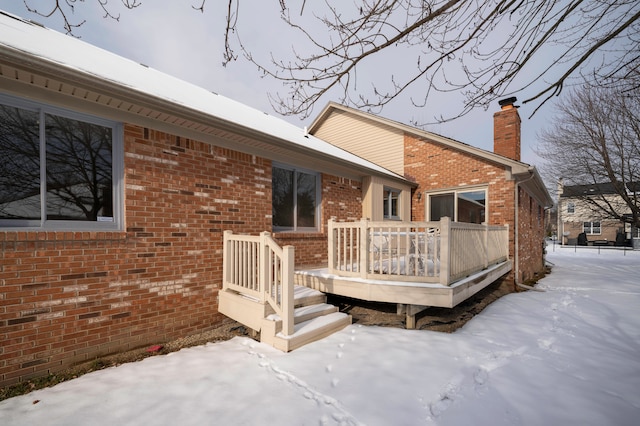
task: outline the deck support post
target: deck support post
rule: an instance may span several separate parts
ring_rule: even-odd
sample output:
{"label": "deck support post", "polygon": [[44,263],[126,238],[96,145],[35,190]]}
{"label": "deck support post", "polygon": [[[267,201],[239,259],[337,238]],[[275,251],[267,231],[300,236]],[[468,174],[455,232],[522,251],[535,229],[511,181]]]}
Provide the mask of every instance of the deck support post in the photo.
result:
{"label": "deck support post", "polygon": [[397,314],[399,315],[406,314],[406,329],[416,329],[416,321],[415,316],[430,307],[428,306],[417,305],[405,304],[397,304]]}

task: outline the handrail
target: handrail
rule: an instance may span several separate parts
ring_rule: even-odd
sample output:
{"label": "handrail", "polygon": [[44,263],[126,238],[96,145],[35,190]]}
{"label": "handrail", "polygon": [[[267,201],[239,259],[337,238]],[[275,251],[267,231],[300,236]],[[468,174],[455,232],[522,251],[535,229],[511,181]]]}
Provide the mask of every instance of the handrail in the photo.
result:
{"label": "handrail", "polygon": [[449,285],[460,279],[485,269],[490,265],[502,262],[508,259],[508,226],[494,226],[479,224],[453,222],[446,217],[437,222],[374,222],[364,219],[358,222],[343,222],[329,221],[329,272],[337,275],[359,277],[365,279],[373,279],[437,283]]}
{"label": "handrail", "polygon": [[229,289],[234,290],[261,303],[268,303],[282,319],[282,332],[286,337],[294,333],[294,262],[295,252],[293,246],[285,246],[281,248],[268,232],[263,232],[257,236],[240,235],[225,230],[223,242],[223,289]]}

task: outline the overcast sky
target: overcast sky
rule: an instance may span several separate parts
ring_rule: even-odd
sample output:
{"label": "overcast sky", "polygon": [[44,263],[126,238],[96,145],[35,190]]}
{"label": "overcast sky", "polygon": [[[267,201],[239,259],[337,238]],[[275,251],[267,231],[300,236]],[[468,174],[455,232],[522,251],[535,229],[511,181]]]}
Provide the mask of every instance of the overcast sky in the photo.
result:
{"label": "overcast sky", "polygon": [[[222,50],[224,45],[225,3],[209,0],[203,13],[192,8],[200,0],[170,1],[143,1],[141,6],[132,10],[125,9],[119,0],[111,0],[108,5],[113,14],[120,15],[120,20],[106,19],[96,0],[76,5],[76,13],[68,18],[73,22],[87,21],[74,33],[87,42],[246,104],[262,111],[277,115],[269,103],[268,92],[286,94],[280,82],[262,76],[255,66],[240,58],[226,67],[222,67]],[[279,2],[242,2],[243,6],[252,8],[241,11],[239,25],[242,40],[255,55],[268,55],[272,52],[287,52],[293,42],[287,28],[280,19]],[[493,150],[493,113],[500,109],[496,103],[488,112],[480,109],[452,122],[428,126],[425,129],[486,150]],[[397,99],[382,110],[379,115],[408,124],[413,120],[422,122],[430,120],[444,108],[450,111],[462,110],[462,98],[455,94],[438,94],[430,100],[425,108],[416,109],[407,98]],[[522,122],[522,161],[538,166],[541,161],[532,151],[537,143],[537,135],[547,123],[553,112],[551,103],[529,120],[533,107],[519,103]],[[25,18],[37,21],[50,28],[64,32],[60,16],[45,18],[28,12],[22,1],[12,0],[0,0],[0,8]],[[387,59],[359,73],[359,85],[370,86],[377,77],[391,75],[395,61]],[[327,97],[316,106],[310,118],[282,117],[301,127],[309,124],[329,101],[338,101],[337,97]],[[29,4],[46,11],[54,0],[28,0]],[[305,15],[312,26],[315,20],[310,13]],[[518,95],[520,102],[529,94]]]}

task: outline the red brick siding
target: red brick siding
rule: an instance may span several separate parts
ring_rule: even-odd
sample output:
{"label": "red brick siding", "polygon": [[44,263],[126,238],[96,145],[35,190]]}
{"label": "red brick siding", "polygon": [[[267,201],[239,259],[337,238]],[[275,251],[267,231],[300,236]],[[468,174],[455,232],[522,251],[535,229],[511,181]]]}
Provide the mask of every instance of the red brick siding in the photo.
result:
{"label": "red brick siding", "polygon": [[[515,258],[515,181],[508,180],[504,168],[480,158],[448,147],[433,141],[418,139],[406,134],[405,139],[405,177],[419,184],[413,195],[412,204],[412,220],[420,221],[425,219],[425,199],[418,200],[418,194],[428,191],[472,185],[486,185],[488,189],[488,212],[487,223],[494,225],[509,225],[510,257]],[[519,212],[520,270],[529,278],[542,270],[542,243],[544,235],[544,222],[537,226],[537,214],[534,219],[529,210],[529,194]],[[514,274],[507,277],[513,282]]]}
{"label": "red brick siding", "polygon": [[257,233],[271,228],[271,161],[150,130],[128,125],[125,129],[125,232],[1,232],[0,295],[0,385],[6,385],[59,370],[70,365],[106,354],[164,341],[210,328],[223,318],[217,311],[217,292],[221,285],[222,232],[227,229],[242,232]]}
{"label": "red brick siding", "polygon": [[543,244],[544,240],[544,212],[536,201],[520,187],[519,192],[520,200],[518,214],[519,250],[518,254],[519,260],[519,279],[522,282],[532,279],[544,269],[544,248]]}
{"label": "red brick siding", "polygon": [[481,185],[488,187],[488,194],[489,214],[487,218],[488,223],[494,225],[501,225],[508,224],[513,227],[514,214],[514,182],[507,180],[504,168],[490,163],[480,158],[450,148],[432,141],[420,140],[407,135],[405,139],[405,177],[415,182],[419,185],[414,192],[412,202],[412,220],[425,220],[425,199],[418,201],[417,197],[419,193],[447,188]]}

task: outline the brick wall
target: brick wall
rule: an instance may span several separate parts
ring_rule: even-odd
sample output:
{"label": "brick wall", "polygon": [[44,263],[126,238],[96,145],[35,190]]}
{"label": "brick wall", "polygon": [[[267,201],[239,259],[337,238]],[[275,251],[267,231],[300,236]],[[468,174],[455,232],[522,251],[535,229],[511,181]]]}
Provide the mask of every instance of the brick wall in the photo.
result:
{"label": "brick wall", "polygon": [[[488,213],[487,222],[492,225],[510,225],[509,245],[510,258],[515,259],[515,234],[514,230],[515,218],[515,181],[507,180],[504,168],[477,157],[428,140],[420,140],[406,134],[405,139],[405,177],[419,184],[413,195],[412,206],[412,220],[420,221],[425,219],[425,199],[418,200],[418,194],[427,191],[475,185],[486,185],[488,189]],[[519,261],[520,277],[531,278],[543,269],[542,244],[544,237],[544,224],[537,225],[537,210],[531,214],[530,202],[538,209],[539,205],[521,188],[521,193],[525,194],[519,213]],[[515,265],[514,270],[505,279],[513,285]]]}
{"label": "brick wall", "polygon": [[525,191],[519,187],[519,196],[520,200],[518,214],[519,249],[518,253],[519,261],[519,278],[521,283],[534,278],[544,269],[544,248],[543,244],[544,240],[544,211],[538,203]]}
{"label": "brick wall", "polygon": [[430,191],[448,188],[463,187],[471,185],[484,185],[488,187],[488,194],[489,214],[487,218],[488,223],[494,225],[501,225],[508,224],[513,227],[514,215],[514,182],[506,180],[504,168],[477,157],[450,148],[432,141],[420,140],[406,134],[405,139],[405,177],[419,184],[413,195],[412,206],[412,220],[425,220],[425,199],[417,200],[418,194]]}
{"label": "brick wall", "polygon": [[125,232],[1,232],[0,295],[0,385],[6,385],[59,370],[73,364],[107,354],[160,342],[211,328],[223,318],[217,311],[217,292],[221,285],[222,234],[225,229],[255,233],[271,228],[271,166],[270,161],[150,130],[128,125],[125,129]]}

